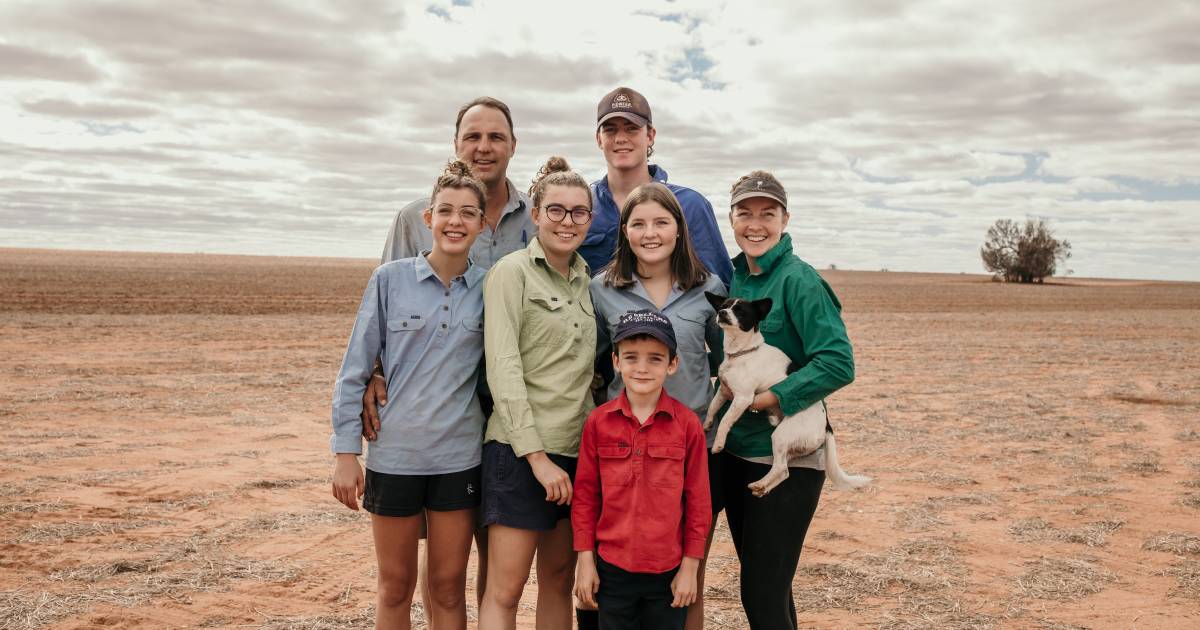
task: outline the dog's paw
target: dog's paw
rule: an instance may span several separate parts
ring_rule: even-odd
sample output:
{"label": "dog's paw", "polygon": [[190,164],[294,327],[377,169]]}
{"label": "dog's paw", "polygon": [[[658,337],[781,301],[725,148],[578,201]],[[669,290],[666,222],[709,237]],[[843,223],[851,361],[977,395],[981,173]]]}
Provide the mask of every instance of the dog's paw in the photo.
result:
{"label": "dog's paw", "polygon": [[714,421],[712,418],[708,418],[702,425],[702,429],[706,432],[711,429]]}
{"label": "dog's paw", "polygon": [[766,495],[768,491],[765,484],[760,481],[748,484],[748,488],[754,496],[760,498]]}

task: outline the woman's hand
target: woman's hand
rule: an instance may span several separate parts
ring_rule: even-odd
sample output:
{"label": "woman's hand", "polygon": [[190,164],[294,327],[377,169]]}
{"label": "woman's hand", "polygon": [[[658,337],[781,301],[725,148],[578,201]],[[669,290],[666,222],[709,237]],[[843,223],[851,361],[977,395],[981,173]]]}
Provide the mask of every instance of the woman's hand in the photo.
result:
{"label": "woman's hand", "polygon": [[362,431],[363,436],[369,441],[377,440],[377,435],[380,428],[380,421],[378,406],[387,405],[387,385],[381,368],[377,362],[373,372],[367,383],[366,389],[363,396]]}
{"label": "woman's hand", "polygon": [[336,457],[332,483],[333,496],[350,509],[358,511],[358,499],[363,496],[365,485],[364,474],[355,454],[351,453],[338,453]]}
{"label": "woman's hand", "polygon": [[598,591],[600,583],[594,560],[594,551],[583,551],[578,554],[577,560],[575,584],[575,597],[592,611],[599,607],[595,600],[595,595]]}
{"label": "woman's hand", "polygon": [[550,460],[544,451],[536,451],[525,456],[535,476],[547,492],[546,501],[553,502],[559,505],[570,505],[573,491],[569,475]]}
{"label": "woman's hand", "polygon": [[672,608],[683,608],[689,606],[696,601],[698,588],[697,583],[697,571],[699,564],[699,559],[684,556],[676,575],[671,582],[671,590],[673,595]]}
{"label": "woman's hand", "polygon": [[[750,406],[751,411],[764,411],[779,407],[779,401],[776,395],[770,389],[756,394]],[[731,401],[734,397],[733,392],[725,383],[721,384],[722,395]]]}

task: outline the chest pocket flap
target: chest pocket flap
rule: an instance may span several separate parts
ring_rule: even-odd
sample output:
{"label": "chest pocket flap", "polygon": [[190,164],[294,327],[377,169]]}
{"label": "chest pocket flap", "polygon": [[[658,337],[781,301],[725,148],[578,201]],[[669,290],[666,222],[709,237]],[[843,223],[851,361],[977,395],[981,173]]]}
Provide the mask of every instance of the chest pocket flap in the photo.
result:
{"label": "chest pocket flap", "polygon": [[528,297],[529,301],[551,311],[557,311],[561,309],[565,306],[565,300],[556,296],[542,293],[532,293]]}
{"label": "chest pocket flap", "polygon": [[420,330],[425,326],[427,318],[423,314],[409,311],[402,311],[395,314],[388,318],[388,330],[394,332],[400,332]]}

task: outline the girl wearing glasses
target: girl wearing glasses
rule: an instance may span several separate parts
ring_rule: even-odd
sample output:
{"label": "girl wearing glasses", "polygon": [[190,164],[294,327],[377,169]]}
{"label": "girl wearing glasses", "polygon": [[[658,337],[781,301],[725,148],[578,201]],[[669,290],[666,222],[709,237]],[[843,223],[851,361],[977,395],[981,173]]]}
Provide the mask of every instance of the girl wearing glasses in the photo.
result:
{"label": "girl wearing glasses", "polygon": [[[423,217],[433,236],[431,251],[382,265],[374,271],[366,288],[335,385],[330,446],[336,458],[332,486],[334,497],[354,511],[359,497],[370,514],[378,564],[377,627],[408,627],[417,571],[418,538],[427,515],[431,621],[437,628],[466,628],[465,578],[481,481],[481,437],[484,418],[476,395],[484,344],[482,325],[484,271],[469,262],[470,247],[483,229],[484,187],[463,162],[453,161],[437,181]],[[380,427],[367,452],[365,477],[357,458],[362,452],[362,397],[377,359],[385,372],[390,405],[380,408]]]}
{"label": "girl wearing glasses", "polygon": [[572,612],[571,598],[575,557],[569,519],[573,477],[583,422],[594,405],[590,394],[596,333],[587,265],[576,252],[589,228],[592,211],[589,185],[560,158],[552,158],[543,166],[530,191],[536,233],[526,248],[501,258],[488,273],[483,289],[487,314],[484,332],[488,383],[496,406],[488,422],[483,450],[483,523],[488,526],[488,578],[479,617],[480,628],[515,629],[517,608],[536,553],[538,593],[536,620],[538,628],[570,628]]}

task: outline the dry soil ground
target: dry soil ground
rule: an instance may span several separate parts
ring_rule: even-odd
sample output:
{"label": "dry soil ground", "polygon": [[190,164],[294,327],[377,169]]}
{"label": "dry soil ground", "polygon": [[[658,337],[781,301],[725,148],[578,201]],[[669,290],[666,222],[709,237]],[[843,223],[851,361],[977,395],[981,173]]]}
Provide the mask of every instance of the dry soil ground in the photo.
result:
{"label": "dry soil ground", "polygon": [[[347,260],[0,250],[0,628],[369,627],[374,593],[374,564],[366,514],[347,511],[329,496],[327,441],[331,385],[371,263]],[[858,362],[858,381],[829,400],[846,468],[877,478],[865,492],[825,492],[794,580],[802,627],[1200,628],[1200,284],[1077,280],[1048,286],[999,286],[980,276],[832,272],[825,274],[842,299]],[[736,559],[722,525],[708,571],[708,627],[741,628]],[[532,587],[520,616],[532,628]]]}

